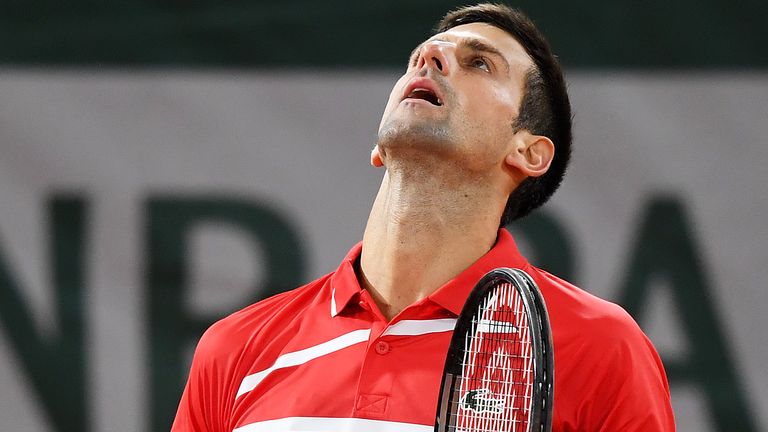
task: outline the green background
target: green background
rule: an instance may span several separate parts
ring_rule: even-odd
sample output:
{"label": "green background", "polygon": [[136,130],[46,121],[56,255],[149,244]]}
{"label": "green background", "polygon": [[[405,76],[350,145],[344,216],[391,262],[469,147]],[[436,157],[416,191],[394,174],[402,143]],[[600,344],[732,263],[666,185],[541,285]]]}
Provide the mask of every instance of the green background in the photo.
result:
{"label": "green background", "polygon": [[[433,25],[446,10],[467,3],[451,1],[411,1],[397,0],[384,2],[314,1],[157,1],[84,1],[37,0],[33,1],[6,1],[0,8],[0,65],[59,65],[109,67],[316,67],[372,68],[402,65],[413,46],[430,33]],[[742,0],[737,2],[681,0],[615,1],[542,1],[523,0],[512,4],[528,12],[548,36],[566,66],[588,68],[688,69],[692,68],[739,69],[765,68],[768,64],[768,1]]]}

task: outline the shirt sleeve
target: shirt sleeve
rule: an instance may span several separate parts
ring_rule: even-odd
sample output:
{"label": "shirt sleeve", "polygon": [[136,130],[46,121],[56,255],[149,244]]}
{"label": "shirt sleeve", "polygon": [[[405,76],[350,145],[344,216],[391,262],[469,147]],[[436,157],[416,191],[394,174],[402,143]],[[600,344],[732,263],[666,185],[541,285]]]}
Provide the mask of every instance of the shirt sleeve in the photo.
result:
{"label": "shirt sleeve", "polygon": [[612,327],[609,335],[605,335],[602,355],[596,359],[595,372],[591,388],[591,396],[584,401],[582,408],[587,423],[585,431],[610,432],[614,431],[633,432],[675,432],[675,426],[668,383],[661,359],[650,341],[626,312]]}
{"label": "shirt sleeve", "polygon": [[228,432],[228,412],[231,408],[234,395],[232,391],[232,382],[228,368],[228,362],[224,355],[225,351],[219,347],[221,339],[214,324],[201,338],[195,351],[188,379],[181,398],[175,419],[171,429],[172,432]]}

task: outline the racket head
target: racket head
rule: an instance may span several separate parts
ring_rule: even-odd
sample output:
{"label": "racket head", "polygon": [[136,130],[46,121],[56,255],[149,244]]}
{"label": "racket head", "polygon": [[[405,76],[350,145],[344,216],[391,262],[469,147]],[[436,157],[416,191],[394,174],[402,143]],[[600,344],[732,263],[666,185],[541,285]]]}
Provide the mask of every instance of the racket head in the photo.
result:
{"label": "racket head", "polygon": [[549,319],[543,298],[532,278],[521,269],[499,268],[484,275],[471,292],[458,318],[446,359],[436,416],[435,432],[547,432],[551,431],[554,372],[554,360]]}

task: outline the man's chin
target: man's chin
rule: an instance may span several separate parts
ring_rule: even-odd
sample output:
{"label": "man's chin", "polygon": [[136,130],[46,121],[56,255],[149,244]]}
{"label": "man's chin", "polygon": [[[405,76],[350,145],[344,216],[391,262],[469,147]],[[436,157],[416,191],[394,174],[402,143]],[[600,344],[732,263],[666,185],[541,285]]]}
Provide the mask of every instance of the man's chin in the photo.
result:
{"label": "man's chin", "polygon": [[383,150],[401,148],[446,149],[453,147],[453,140],[445,127],[432,123],[427,124],[413,124],[405,125],[401,124],[385,125],[379,130],[378,139],[378,147]]}

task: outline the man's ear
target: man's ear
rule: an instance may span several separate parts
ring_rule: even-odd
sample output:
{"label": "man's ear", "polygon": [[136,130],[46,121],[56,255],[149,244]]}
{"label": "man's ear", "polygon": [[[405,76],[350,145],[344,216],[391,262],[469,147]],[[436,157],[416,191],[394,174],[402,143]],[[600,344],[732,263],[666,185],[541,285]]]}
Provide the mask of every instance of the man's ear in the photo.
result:
{"label": "man's ear", "polygon": [[520,131],[515,136],[515,144],[511,150],[506,156],[505,161],[508,165],[515,168],[527,177],[539,177],[547,172],[554,156],[554,144],[549,138],[539,135],[534,135],[526,131]]}
{"label": "man's ear", "polygon": [[384,165],[383,164],[378,146],[377,144],[373,149],[371,153],[371,165],[375,167],[381,167]]}

